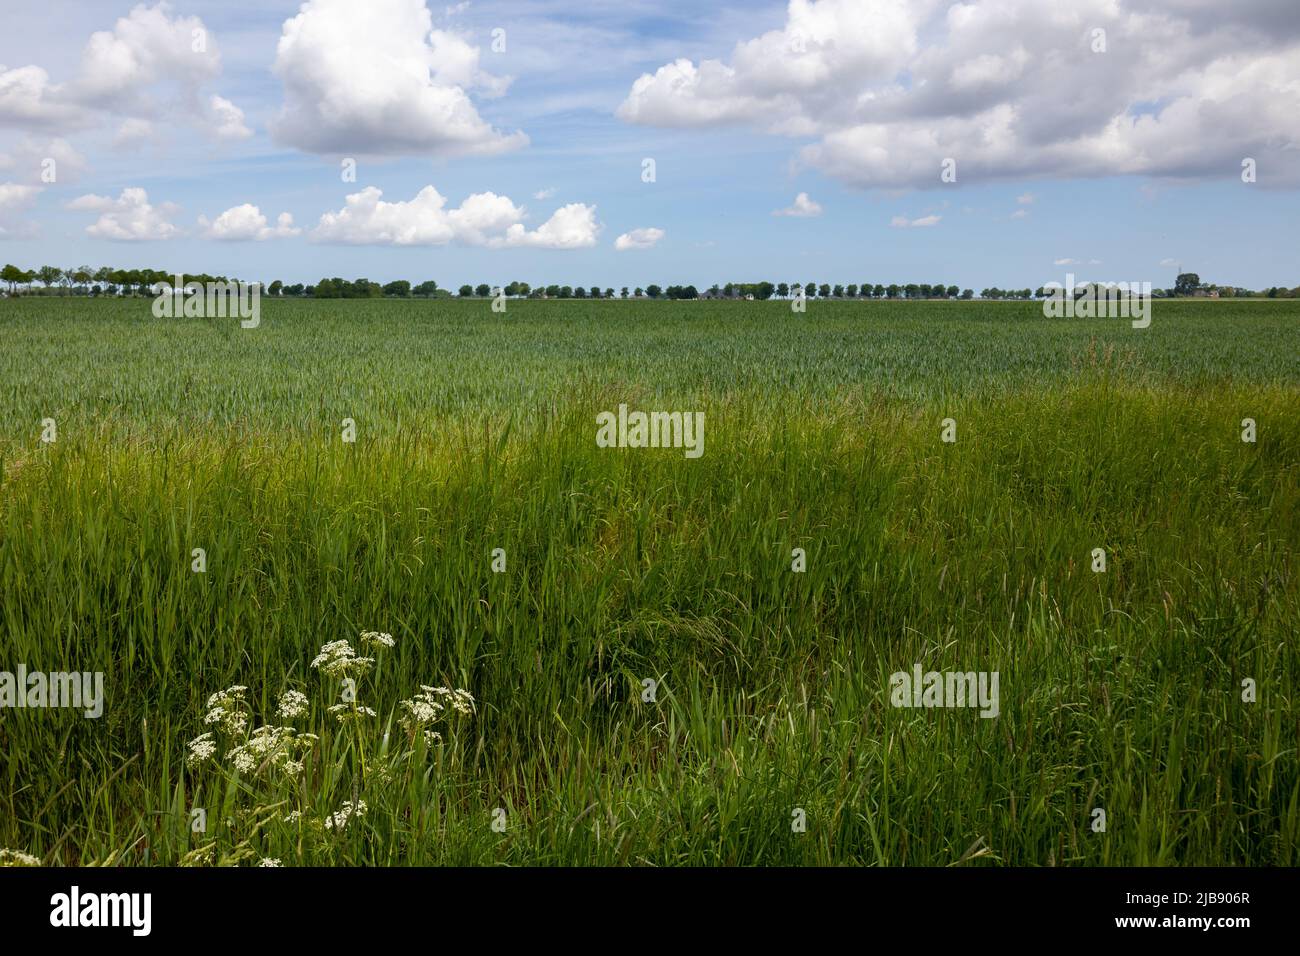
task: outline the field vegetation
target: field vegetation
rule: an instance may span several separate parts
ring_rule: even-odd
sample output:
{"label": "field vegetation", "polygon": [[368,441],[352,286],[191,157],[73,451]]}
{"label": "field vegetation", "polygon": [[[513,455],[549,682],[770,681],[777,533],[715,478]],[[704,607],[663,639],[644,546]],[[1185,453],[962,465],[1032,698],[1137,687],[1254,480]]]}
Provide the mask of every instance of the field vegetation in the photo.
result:
{"label": "field vegetation", "polygon": [[[1047,320],[1034,302],[814,302],[799,316],[784,302],[514,302],[500,315],[485,300],[264,300],[258,329],[231,320],[153,319],[147,301],[33,297],[0,302],[0,670],[103,671],[104,716],[52,709],[0,709],[0,846],[54,864],[437,864],[1296,865],[1300,835],[1300,301],[1157,302],[1149,329],[1114,320]],[[705,412],[705,453],[595,447],[595,415],[619,407]],[[1000,713],[891,707],[890,674],[922,668],[1000,673]]]}

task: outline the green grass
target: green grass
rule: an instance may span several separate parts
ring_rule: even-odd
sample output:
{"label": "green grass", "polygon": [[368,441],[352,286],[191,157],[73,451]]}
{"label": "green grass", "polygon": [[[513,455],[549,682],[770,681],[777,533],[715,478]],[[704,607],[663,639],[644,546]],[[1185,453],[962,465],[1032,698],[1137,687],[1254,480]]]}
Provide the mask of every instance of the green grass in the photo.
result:
{"label": "green grass", "polygon": [[[292,864],[1296,864],[1300,828],[1300,702],[1300,302],[1156,303],[1152,326],[1045,319],[1032,303],[811,303],[805,317],[780,304],[514,302],[500,317],[483,302],[265,302],[261,326],[151,318],[147,303],[42,299],[0,303],[0,669],[104,671],[107,705],[99,721],[61,710],[0,710],[0,844],[58,863],[176,863],[189,854],[235,863],[271,856]],[[200,734],[208,694],[245,684],[259,723],[287,687],[308,693],[319,743],[298,784],[185,767],[185,743]],[[595,414],[618,406],[706,412],[705,455],[595,447]],[[1001,714],[891,708],[888,676],[920,662],[926,670],[999,671]],[[357,734],[328,715],[340,687],[308,665],[323,644],[376,628],[397,638],[358,693],[378,713]],[[406,755],[397,707],[423,684],[468,688],[478,701],[475,715],[443,723],[444,744]],[[370,808],[341,834],[312,825],[355,798]],[[207,833],[188,832],[189,808],[208,808]],[[58,421],[58,442],[40,443],[41,419]],[[940,421],[957,420],[957,443],[940,442]],[[791,549],[807,549],[807,572],[791,572]],[[189,570],[194,547],[207,550],[207,573]],[[1240,441],[1245,417],[1258,422],[1258,443]],[[356,419],[357,443],[340,441],[342,419]],[[791,832],[793,808],[807,811],[807,833]],[[1242,702],[1242,679],[1257,681],[1258,702]],[[1089,569],[1095,547],[1108,553],[1104,575]],[[507,572],[492,573],[492,549],[506,550]],[[656,701],[641,700],[643,679],[659,680]],[[1106,832],[1089,828],[1096,807],[1107,810]],[[491,829],[493,809],[506,809],[506,832]]]}

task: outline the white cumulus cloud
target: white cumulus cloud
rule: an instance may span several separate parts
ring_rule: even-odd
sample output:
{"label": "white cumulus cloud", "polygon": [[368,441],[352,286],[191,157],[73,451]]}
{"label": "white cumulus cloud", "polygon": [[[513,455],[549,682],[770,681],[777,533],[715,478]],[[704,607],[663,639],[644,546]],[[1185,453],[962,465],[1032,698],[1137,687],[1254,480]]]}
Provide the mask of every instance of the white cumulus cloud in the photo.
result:
{"label": "white cumulus cloud", "polygon": [[200,215],[198,222],[202,235],[207,238],[225,241],[259,241],[296,236],[301,233],[301,229],[294,227],[292,214],[280,213],[275,226],[270,226],[267,219],[258,206],[246,203],[229,209],[222,213],[213,222]]}
{"label": "white cumulus cloud", "polygon": [[780,216],[805,218],[820,216],[823,211],[822,206],[815,201],[811,200],[806,192],[800,192],[790,207],[774,211],[773,215]]}
{"label": "white cumulus cloud", "polygon": [[0,154],[0,169],[26,183],[40,185],[75,182],[85,170],[87,161],[66,139],[36,140],[25,136],[11,151]]}
{"label": "white cumulus cloud", "polygon": [[34,234],[36,228],[34,223],[20,220],[19,214],[31,206],[43,188],[36,186],[10,182],[0,183],[0,239],[9,239],[24,238]]}
{"label": "white cumulus cloud", "polygon": [[342,210],[324,213],[310,238],[319,242],[390,245],[443,245],[452,243],[493,248],[522,247],[573,249],[594,246],[600,229],[593,206],[576,203],[563,206],[535,230],[529,230],[523,222],[527,212],[507,197],[490,192],[471,194],[458,207],[448,208],[447,201],[433,186],[426,186],[410,201],[384,202],[380,188],[368,187],[347,197]]}
{"label": "white cumulus cloud", "polygon": [[209,101],[209,108],[216,138],[234,140],[252,137],[252,130],[247,127],[243,111],[229,100],[214,94]]}
{"label": "white cumulus cloud", "polygon": [[892,218],[890,223],[891,227],[900,228],[916,228],[933,226],[940,223],[942,216],[933,214],[914,219],[910,219],[905,216],[896,216]]}
{"label": "white cumulus cloud", "polygon": [[480,50],[456,33],[433,29],[431,13],[422,0],[307,0],[296,15],[284,22],[273,69],[284,86],[284,107],[271,129],[275,139],[308,152],[336,155],[486,155],[521,148],[529,141],[522,132],[507,134],[495,129],[481,117],[469,94],[472,90],[489,97],[503,94],[510,80],[496,77],[480,68]]}
{"label": "white cumulus cloud", "polygon": [[651,248],[661,240],[666,234],[664,230],[654,227],[646,227],[632,230],[617,237],[614,248],[618,251],[638,250]]}
{"label": "white cumulus cloud", "polygon": [[[743,124],[781,135],[817,138],[798,152],[801,161],[851,185],[867,188],[938,187],[943,160],[956,159],[959,183],[1047,175],[1060,178],[1136,175],[1181,179],[1234,177],[1247,155],[1259,161],[1260,184],[1300,184],[1300,81],[1300,23],[1292,0],[1258,0],[1225,6],[1201,0],[1072,0],[1068,5],[1029,0],[790,0],[784,26],[736,44],[727,57],[675,60],[635,80],[617,114],[626,121],[671,128]],[[1094,52],[1094,29],[1106,31],[1107,52]]]}
{"label": "white cumulus cloud", "polygon": [[[46,70],[35,64],[12,68],[0,67],[0,126],[68,132],[95,126],[107,120],[127,121],[119,128],[118,141],[127,143],[141,139],[141,122],[191,120],[206,126],[210,121],[199,90],[221,75],[221,57],[214,37],[199,17],[174,15],[166,1],[151,6],[141,3],[116,20],[112,29],[93,32],[84,46],[73,76],[62,82],[54,82]],[[218,129],[229,132],[231,111],[239,112],[229,101],[214,96],[206,102],[209,110],[221,101],[224,123]]]}
{"label": "white cumulus cloud", "polygon": [[67,209],[100,213],[98,220],[84,230],[89,236],[116,241],[144,241],[169,239],[180,235],[180,230],[168,220],[180,210],[173,204],[167,202],[155,208],[149,201],[146,189],[128,186],[117,199],[92,194],[84,195],[66,204]]}

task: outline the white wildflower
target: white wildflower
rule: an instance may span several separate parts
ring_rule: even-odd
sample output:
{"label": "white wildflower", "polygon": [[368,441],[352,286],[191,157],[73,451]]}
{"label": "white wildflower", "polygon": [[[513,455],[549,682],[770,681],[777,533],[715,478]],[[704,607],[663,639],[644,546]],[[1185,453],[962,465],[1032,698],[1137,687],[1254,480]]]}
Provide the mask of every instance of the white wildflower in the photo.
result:
{"label": "white wildflower", "polygon": [[308,712],[308,699],[305,694],[295,690],[288,690],[279,698],[277,712],[280,719],[292,719],[302,716]]}
{"label": "white wildflower", "polygon": [[368,631],[361,634],[361,644],[366,647],[381,649],[392,648],[395,644],[395,640],[391,634],[373,631]]}
{"label": "white wildflower", "polygon": [[474,700],[471,694],[466,690],[421,685],[421,692],[410,700],[400,702],[399,707],[406,712],[398,721],[410,733],[439,721],[448,705],[459,714],[472,714],[474,707]]}
{"label": "white wildflower", "polygon": [[340,640],[323,645],[317,657],[312,661],[311,666],[322,670],[327,676],[339,678],[364,676],[374,662],[374,658],[358,657],[348,641]]}
{"label": "white wildflower", "polygon": [[187,757],[187,764],[192,768],[202,765],[215,754],[217,747],[211,732],[207,732],[188,743],[189,753]]}
{"label": "white wildflower", "polygon": [[335,715],[337,720],[342,723],[352,720],[356,720],[363,716],[374,717],[378,716],[376,711],[367,706],[356,704],[338,704],[330,707],[329,712]]}
{"label": "white wildflower", "polygon": [[335,829],[341,831],[345,829],[350,821],[354,816],[358,818],[364,816],[368,808],[365,801],[358,801],[354,804],[350,801],[345,801],[339,811],[326,817],[323,822],[326,829]]}
{"label": "white wildflower", "polygon": [[292,727],[261,726],[257,728],[245,743],[230,752],[230,758],[235,768],[241,773],[247,774],[267,767],[279,768],[292,776],[302,772],[301,756],[316,738],[312,735],[296,735]]}
{"label": "white wildflower", "polygon": [[0,848],[0,867],[40,867],[40,858],[21,851],[4,848]]}
{"label": "white wildflower", "polygon": [[258,862],[258,867],[282,867],[281,859],[265,857]]}
{"label": "white wildflower", "polygon": [[244,701],[246,692],[248,688],[243,685],[235,685],[225,690],[216,692],[211,695],[207,702],[207,707],[211,708],[231,702],[236,701]]}
{"label": "white wildflower", "polygon": [[204,724],[215,725],[218,731],[229,737],[237,737],[243,734],[248,723],[245,711],[248,705],[244,697],[248,687],[237,685],[211,695],[207,702],[207,712],[204,717]]}

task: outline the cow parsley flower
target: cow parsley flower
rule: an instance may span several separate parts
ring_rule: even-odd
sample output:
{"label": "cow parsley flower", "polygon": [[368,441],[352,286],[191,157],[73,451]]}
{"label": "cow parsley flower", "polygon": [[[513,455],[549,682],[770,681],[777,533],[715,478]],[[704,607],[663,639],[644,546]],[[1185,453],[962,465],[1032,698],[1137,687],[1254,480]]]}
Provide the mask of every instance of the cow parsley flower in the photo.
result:
{"label": "cow parsley flower", "polygon": [[201,735],[188,743],[187,765],[192,768],[200,766],[213,757],[217,748],[212,732],[208,732]]}
{"label": "cow parsley flower", "polygon": [[339,811],[326,817],[323,822],[325,828],[343,831],[353,817],[359,818],[365,815],[368,808],[365,801],[360,800],[355,803],[345,800]]}
{"label": "cow parsley flower", "polygon": [[229,737],[237,737],[243,734],[247,727],[248,720],[245,711],[248,705],[244,697],[248,687],[237,685],[211,695],[207,702],[207,712],[204,717],[204,724],[215,725],[218,731]]}
{"label": "cow parsley flower", "polygon": [[263,857],[256,866],[261,867],[282,867],[281,859],[275,858]]}
{"label": "cow parsley flower", "polygon": [[421,685],[420,693],[411,699],[399,703],[399,707],[404,713],[399,719],[399,724],[411,735],[423,729],[427,743],[441,742],[441,735],[428,730],[431,725],[442,719],[448,707],[460,714],[471,714],[474,708],[474,700],[471,694],[466,690]]}
{"label": "cow parsley flower", "polygon": [[30,854],[21,851],[4,848],[0,848],[0,867],[40,867],[40,859]]}
{"label": "cow parsley flower", "polygon": [[376,711],[369,707],[357,704],[338,704],[330,707],[329,712],[334,714],[340,723],[344,723],[350,720],[358,720],[362,717],[374,717],[378,716]]}
{"label": "cow parsley flower", "polygon": [[305,715],[308,711],[308,698],[301,692],[294,690],[289,690],[280,696],[277,709],[278,716],[282,719],[293,719]]}
{"label": "cow parsley flower", "polygon": [[385,649],[392,648],[395,644],[395,640],[391,634],[373,631],[361,632],[360,638],[362,646],[377,649]]}
{"label": "cow parsley flower", "polygon": [[374,662],[373,658],[356,656],[356,652],[347,640],[339,640],[323,645],[317,657],[312,661],[311,666],[319,669],[328,676],[336,678],[359,677],[367,673]]}
{"label": "cow parsley flower", "polygon": [[312,735],[296,735],[292,727],[262,726],[257,728],[245,743],[231,751],[229,756],[233,765],[240,773],[247,774],[269,767],[277,768],[292,776],[301,773],[303,767],[301,755],[307,751],[315,739]]}

